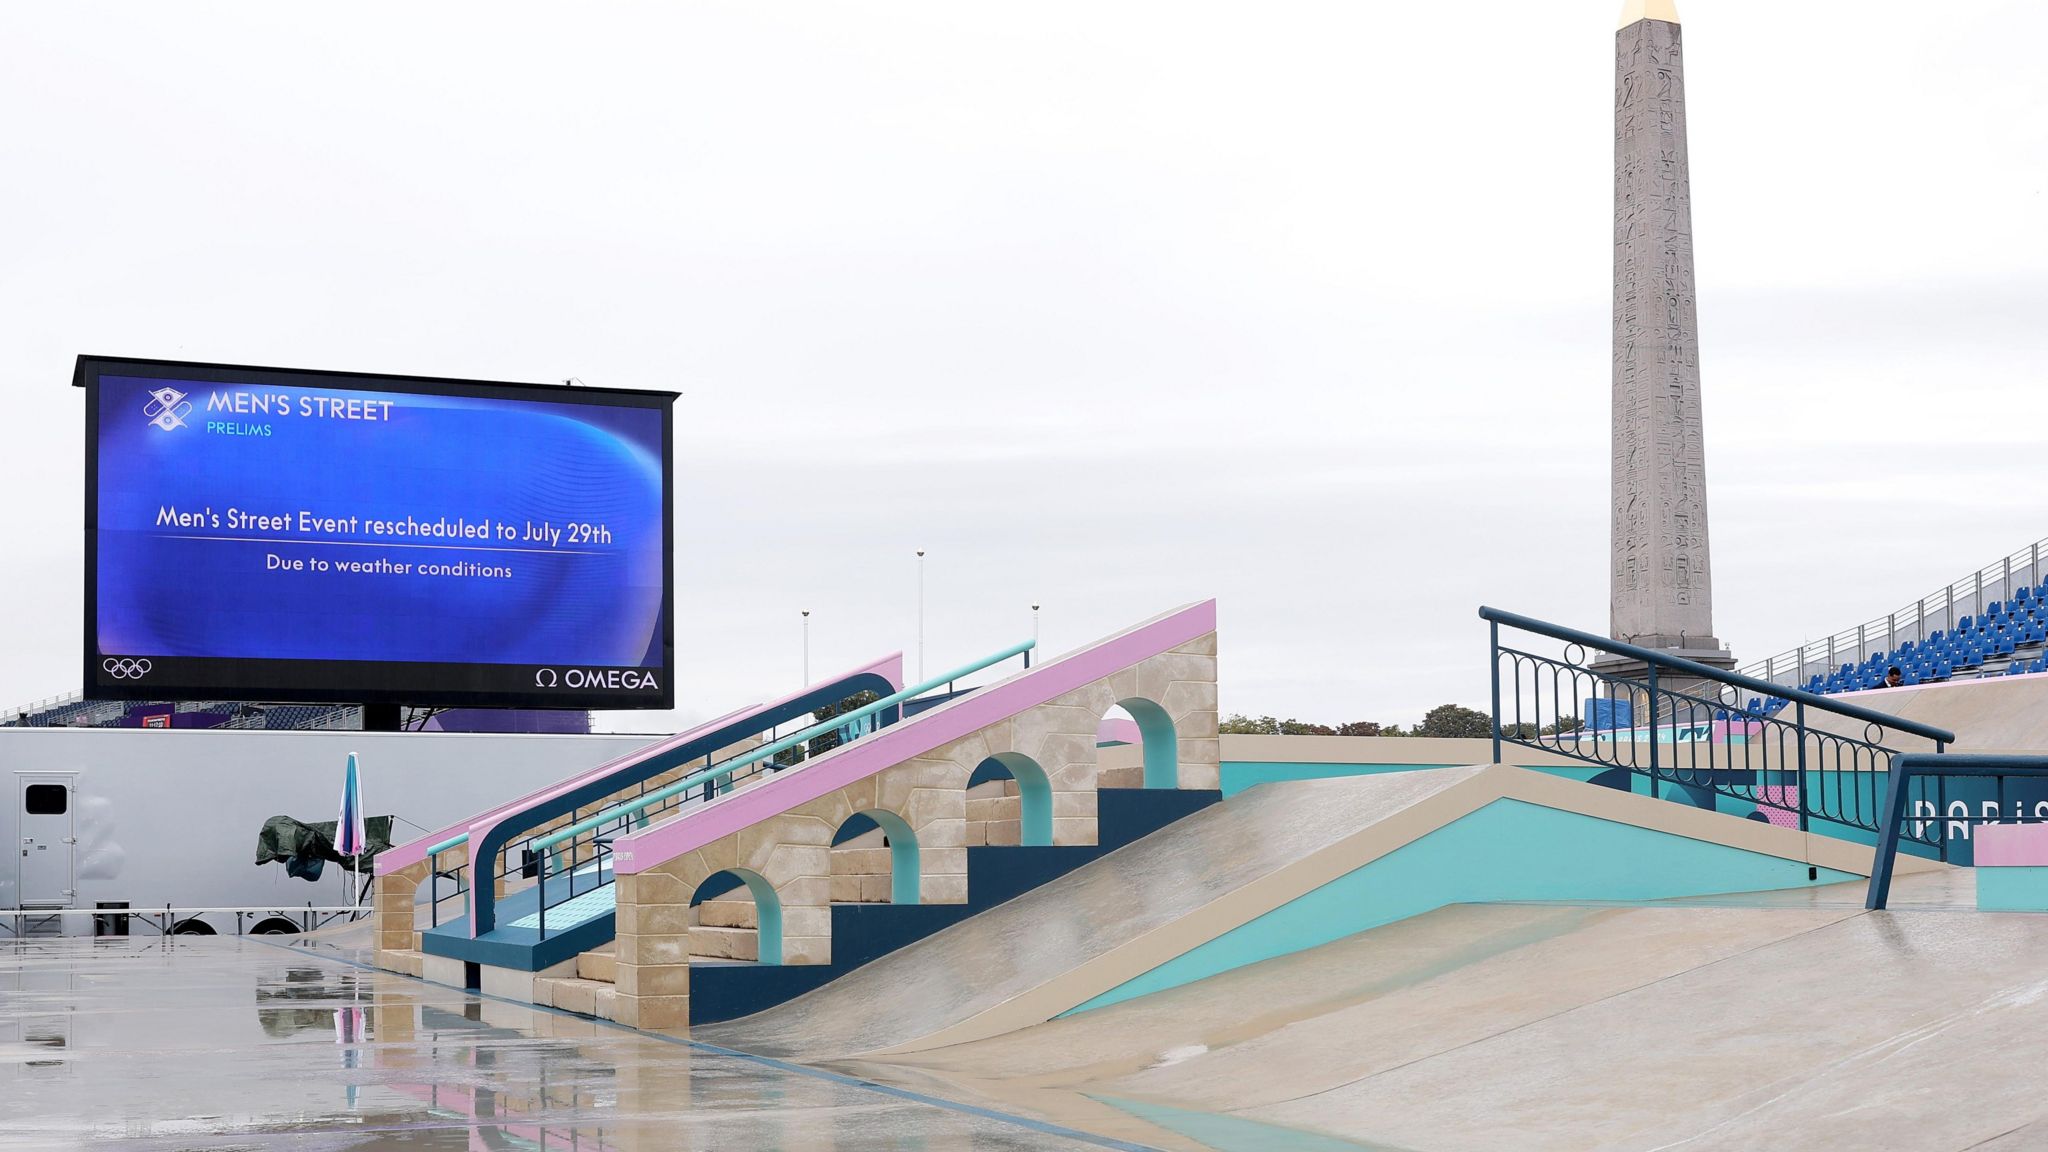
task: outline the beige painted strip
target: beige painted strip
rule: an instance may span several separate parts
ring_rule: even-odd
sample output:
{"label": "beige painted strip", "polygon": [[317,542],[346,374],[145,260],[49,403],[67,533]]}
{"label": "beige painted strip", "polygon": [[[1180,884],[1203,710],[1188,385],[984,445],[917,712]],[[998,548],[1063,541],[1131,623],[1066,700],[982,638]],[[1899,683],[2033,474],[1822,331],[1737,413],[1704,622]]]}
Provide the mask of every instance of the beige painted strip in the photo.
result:
{"label": "beige painted strip", "polygon": [[[1226,733],[1220,736],[1221,761],[1262,763],[1471,765],[1489,762],[1493,756],[1491,739],[1248,735]],[[1545,751],[1504,743],[1503,754],[1507,763],[1526,765],[1561,765],[1590,767],[1581,760]]]}
{"label": "beige painted strip", "polygon": [[[1875,849],[1823,836],[1705,811],[1671,801],[1603,788],[1512,765],[1491,765],[1466,779],[1388,814],[1347,838],[1234,889],[1201,908],[1116,947],[1032,989],[927,1036],[867,1054],[883,1056],[915,1052],[992,1037],[1049,1020],[1497,800],[1511,799],[1867,877]],[[1899,875],[1944,869],[1947,865],[1902,855],[1895,866]]]}

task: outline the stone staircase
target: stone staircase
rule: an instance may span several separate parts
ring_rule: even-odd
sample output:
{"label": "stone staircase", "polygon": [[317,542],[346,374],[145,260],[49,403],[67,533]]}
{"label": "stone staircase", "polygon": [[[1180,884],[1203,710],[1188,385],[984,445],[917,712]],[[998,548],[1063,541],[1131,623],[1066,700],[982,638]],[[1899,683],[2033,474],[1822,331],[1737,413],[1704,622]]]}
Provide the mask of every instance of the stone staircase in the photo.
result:
{"label": "stone staircase", "polygon": [[[729,896],[706,900],[694,909],[690,937],[691,961],[758,961],[758,925],[756,907],[750,898]],[[534,982],[534,1002],[581,1014],[609,1018],[607,1014],[616,991],[616,942],[610,942],[580,954],[573,963],[573,975],[566,972],[570,965],[562,965],[563,973],[537,976]]]}
{"label": "stone staircase", "polygon": [[609,943],[578,955],[574,960],[546,973],[537,975],[533,982],[533,1001],[537,1003],[580,1014],[607,1018],[617,994],[615,945]]}
{"label": "stone staircase", "polygon": [[[1096,845],[1027,847],[979,844],[969,848],[971,901],[953,905],[894,905],[886,902],[838,901],[832,905],[841,948],[828,965],[759,965],[756,905],[743,886],[707,899],[691,909],[689,956],[702,989],[699,1024],[748,1014],[813,988],[919,938],[1008,900],[1101,855],[1142,838],[1221,798],[1215,791],[1116,790],[1104,799],[1103,841]],[[612,1020],[617,994],[616,942],[589,950],[533,977],[533,1003]],[[875,830],[842,845],[847,852],[885,851]],[[991,823],[999,823],[1005,810],[997,801],[1005,795],[998,785],[982,795],[991,802]]]}

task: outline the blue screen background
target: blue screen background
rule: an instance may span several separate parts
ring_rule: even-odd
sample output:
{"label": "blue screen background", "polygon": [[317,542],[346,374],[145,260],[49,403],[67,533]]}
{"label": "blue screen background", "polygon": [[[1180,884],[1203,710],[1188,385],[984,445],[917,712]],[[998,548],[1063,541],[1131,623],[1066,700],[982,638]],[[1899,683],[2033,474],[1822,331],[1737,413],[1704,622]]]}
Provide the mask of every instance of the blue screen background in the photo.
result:
{"label": "blue screen background", "polygon": [[[663,409],[368,391],[101,376],[99,394],[97,627],[100,652],[170,656],[647,667],[663,663],[664,602]],[[448,540],[353,533],[158,527],[160,507],[225,516],[229,508],[294,517],[301,509],[332,517],[488,520],[501,525],[601,523],[611,542],[549,545],[521,539]],[[413,566],[406,575],[266,570],[266,554],[305,560],[388,560]],[[299,416],[300,396],[392,402],[389,422]],[[292,415],[208,411],[209,393],[236,391],[290,396]],[[184,392],[192,406],[182,427],[164,429],[149,421],[151,393],[164,386]],[[419,575],[417,565],[466,561],[511,569],[510,578]],[[211,432],[209,423],[269,427],[270,435]]]}

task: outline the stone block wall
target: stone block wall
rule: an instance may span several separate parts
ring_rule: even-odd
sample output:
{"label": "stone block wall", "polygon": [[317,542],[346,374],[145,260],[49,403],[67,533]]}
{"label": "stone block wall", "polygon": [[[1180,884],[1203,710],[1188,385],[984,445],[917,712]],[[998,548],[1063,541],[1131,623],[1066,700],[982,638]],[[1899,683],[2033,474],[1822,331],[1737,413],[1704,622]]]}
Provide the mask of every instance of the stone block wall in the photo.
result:
{"label": "stone block wall", "polygon": [[[982,761],[1001,752],[1025,755],[1045,772],[1052,791],[1054,844],[1096,843],[1097,732],[1104,714],[1125,699],[1151,700],[1171,718],[1177,739],[1179,787],[1211,789],[1219,786],[1215,634],[1210,633],[727,836],[619,881],[617,925],[618,1020],[653,1031],[687,1028],[688,957],[693,950],[689,899],[703,881],[718,871],[751,871],[773,888],[781,905],[782,955],[761,960],[793,964],[830,962],[830,907],[835,894],[834,833],[852,814],[881,808],[898,816],[912,829],[918,840],[920,902],[963,903],[967,900],[966,848],[970,842],[968,781]],[[996,802],[977,809],[983,842],[1008,820],[1003,803],[1015,798],[1007,789],[976,793],[975,800]],[[860,857],[863,870],[881,861]]]}
{"label": "stone block wall", "polygon": [[892,898],[892,860],[885,833],[878,828],[830,848],[831,874],[830,901],[834,903],[889,903]]}
{"label": "stone block wall", "polygon": [[[388,970],[417,976],[421,974],[418,923],[420,913],[419,900],[431,874],[428,860],[421,860],[402,869],[375,877],[372,893],[374,946],[377,963]],[[459,915],[464,905],[464,899],[450,890],[455,885],[443,883],[443,914]],[[444,872],[467,862],[467,846],[443,854],[441,861]]]}
{"label": "stone block wall", "polygon": [[1018,845],[1021,841],[1021,801],[1019,787],[1014,778],[983,782],[967,791],[965,843],[968,847]]}

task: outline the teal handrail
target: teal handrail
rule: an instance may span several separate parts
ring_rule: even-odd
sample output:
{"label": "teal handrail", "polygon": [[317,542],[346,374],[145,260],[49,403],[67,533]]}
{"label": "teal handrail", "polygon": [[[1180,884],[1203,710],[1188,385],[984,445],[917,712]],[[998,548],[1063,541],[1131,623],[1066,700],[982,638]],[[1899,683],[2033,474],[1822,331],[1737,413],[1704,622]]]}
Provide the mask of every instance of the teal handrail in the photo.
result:
{"label": "teal handrail", "polygon": [[771,757],[831,731],[1033,649],[1037,642],[1027,641],[1012,645],[993,655],[812,726],[790,736],[690,776],[534,841],[531,849],[541,853],[607,823],[637,814],[645,809],[708,782],[732,775],[736,770]]}

